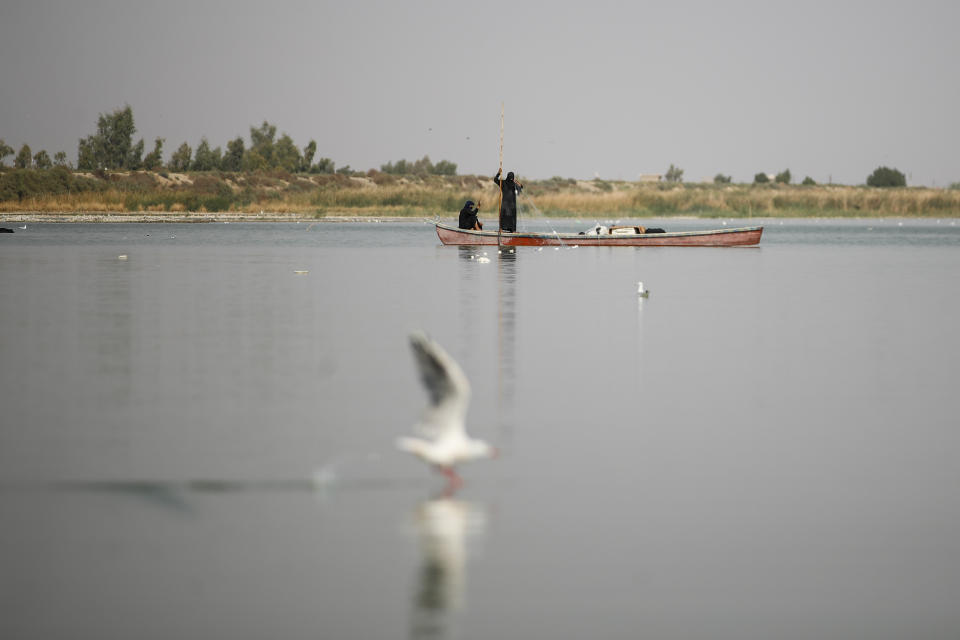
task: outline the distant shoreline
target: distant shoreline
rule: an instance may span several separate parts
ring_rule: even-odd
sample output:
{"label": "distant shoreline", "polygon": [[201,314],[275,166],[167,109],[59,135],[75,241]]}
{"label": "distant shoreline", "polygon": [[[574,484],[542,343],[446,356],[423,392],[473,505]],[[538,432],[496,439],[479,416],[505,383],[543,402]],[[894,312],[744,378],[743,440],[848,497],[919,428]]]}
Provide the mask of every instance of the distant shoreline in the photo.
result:
{"label": "distant shoreline", "polygon": [[[499,191],[495,183],[487,176],[394,175],[371,171],[367,175],[203,172],[182,173],[137,171],[85,173],[63,169],[35,170],[2,168],[0,172],[0,220],[11,222],[268,222],[414,220],[453,218],[468,199],[480,205],[483,222],[495,221]],[[960,190],[918,187],[887,188],[832,185],[676,183],[557,179],[527,180],[519,201],[521,218],[647,219],[680,216],[702,219],[906,217],[960,218]]]}
{"label": "distant shoreline", "polygon": [[[456,221],[456,215],[450,215],[435,217],[415,216],[339,215],[316,216],[296,213],[239,213],[235,212],[207,213],[163,213],[147,212],[125,213],[91,213],[9,212],[0,214],[0,224],[119,224],[123,223],[142,224],[207,224],[240,223],[301,223],[316,224],[405,222],[418,223],[438,221]],[[681,214],[683,215],[646,215],[630,216],[622,219],[655,220],[716,220],[720,218],[739,221],[747,225],[758,219],[824,219],[833,220],[866,219],[901,219],[906,218],[931,219],[931,216],[875,215],[851,216],[847,215],[797,216],[793,217],[780,215],[750,217],[733,215],[722,216]],[[577,218],[604,219],[610,215],[584,215],[536,216],[528,219],[573,219]],[[953,218],[958,216],[943,215],[942,218]]]}
{"label": "distant shoreline", "polygon": [[182,224],[191,223],[204,224],[230,222],[244,223],[249,222],[264,222],[319,223],[380,222],[423,221],[427,217],[403,216],[347,215],[332,215],[317,218],[311,215],[291,213],[264,213],[260,214],[228,212],[210,213],[166,213],[144,212],[122,213],[95,213],[77,212],[73,213],[29,212],[0,213],[0,223],[124,223],[173,223]]}

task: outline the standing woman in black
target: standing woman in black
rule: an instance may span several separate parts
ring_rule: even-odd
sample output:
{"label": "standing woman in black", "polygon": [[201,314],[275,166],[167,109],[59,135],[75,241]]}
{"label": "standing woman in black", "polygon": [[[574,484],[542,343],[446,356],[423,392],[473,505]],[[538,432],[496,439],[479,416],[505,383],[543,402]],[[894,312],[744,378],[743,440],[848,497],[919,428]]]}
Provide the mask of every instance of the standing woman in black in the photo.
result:
{"label": "standing woman in black", "polygon": [[501,189],[501,197],[499,217],[499,222],[500,230],[506,232],[516,232],[517,214],[516,196],[523,188],[522,184],[514,180],[514,172],[508,172],[507,176],[505,180],[501,180],[501,170],[499,170],[493,180]]}

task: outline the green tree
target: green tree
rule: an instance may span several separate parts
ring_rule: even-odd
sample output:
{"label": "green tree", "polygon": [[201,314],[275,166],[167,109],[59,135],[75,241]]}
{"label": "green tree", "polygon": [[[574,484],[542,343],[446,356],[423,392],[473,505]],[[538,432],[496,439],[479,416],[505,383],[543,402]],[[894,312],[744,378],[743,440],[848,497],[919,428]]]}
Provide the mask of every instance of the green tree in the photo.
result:
{"label": "green tree", "polygon": [[97,168],[95,152],[94,151],[94,143],[91,135],[78,141],[78,162],[77,166],[79,170],[93,170]]}
{"label": "green tree", "polygon": [[433,165],[428,155],[425,155],[424,157],[413,162],[412,172],[418,175],[424,175],[433,173]]}
{"label": "green tree", "polygon": [[302,161],[299,171],[306,172],[311,170],[314,155],[316,154],[317,144],[312,138],[307,145],[303,148]]}
{"label": "green tree", "polygon": [[868,177],[866,182],[868,186],[877,187],[906,187],[906,178],[904,174],[896,169],[882,166],[879,167]]}
{"label": "green tree", "polygon": [[226,152],[223,156],[221,162],[221,169],[225,171],[236,172],[240,171],[243,166],[243,160],[245,147],[243,137],[238,137],[227,143]]}
{"label": "green tree", "polygon": [[46,150],[39,150],[33,157],[33,164],[36,169],[50,169],[53,165],[53,164]]}
{"label": "green tree", "polygon": [[682,168],[676,167],[671,163],[665,175],[665,181],[670,182],[677,183],[682,182],[684,172]]}
{"label": "green tree", "polygon": [[785,184],[789,184],[791,181],[791,174],[789,169],[785,169],[785,170],[776,174],[775,179],[775,183]]}
{"label": "green tree", "polygon": [[162,150],[165,139],[158,136],[155,140],[154,149],[143,158],[143,168],[149,171],[154,171],[162,167],[163,163],[162,154]]}
{"label": "green tree", "polygon": [[3,166],[4,160],[7,156],[14,154],[14,149],[8,145],[6,143],[3,139],[0,139],[0,166]]}
{"label": "green tree", "polygon": [[53,162],[54,166],[68,168],[69,164],[66,153],[63,151],[59,151],[55,153]]}
{"label": "green tree", "polygon": [[222,149],[218,146],[213,149],[211,153],[212,157],[212,169],[218,169],[222,163]]}
{"label": "green tree", "polygon": [[399,175],[405,175],[413,172],[413,167],[407,160],[401,159],[395,163],[389,162],[381,166],[380,170],[384,173]]}
{"label": "green tree", "polygon": [[440,160],[433,168],[435,174],[440,175],[456,175],[457,164],[447,160]]}
{"label": "green tree", "polygon": [[266,159],[257,151],[251,149],[244,152],[242,163],[242,170],[247,172],[264,171],[270,168],[270,167]]}
{"label": "green tree", "polygon": [[133,170],[138,170],[143,168],[143,164],[144,140],[141,138],[136,144],[132,146],[128,154],[126,163],[125,164],[125,168]]}
{"label": "green tree", "polygon": [[109,114],[99,114],[96,133],[80,141],[79,157],[83,159],[82,163],[78,161],[78,166],[83,169],[92,169],[101,168],[112,169],[129,168],[135,149],[131,139],[136,130],[131,106],[128,105]]}
{"label": "green tree", "polygon": [[195,151],[192,166],[192,170],[197,171],[210,171],[219,168],[221,164],[221,151],[219,147],[212,150],[206,137],[202,137]]}
{"label": "green tree", "polygon": [[335,165],[333,160],[329,158],[320,158],[317,162],[310,167],[310,172],[313,173],[332,174],[335,170]]}
{"label": "green tree", "polygon": [[715,184],[728,184],[732,182],[732,176],[726,176],[720,173],[717,173],[713,180]]}
{"label": "green tree", "polygon": [[191,163],[192,149],[185,141],[172,155],[168,164],[168,168],[172,171],[184,172],[190,169]]}
{"label": "green tree", "polygon": [[15,168],[26,169],[31,168],[32,164],[32,156],[30,147],[26,144],[23,144],[15,159],[14,164]]}
{"label": "green tree", "polygon": [[754,184],[766,184],[770,182],[769,176],[765,173],[761,172],[754,175]]}
{"label": "green tree", "polygon": [[802,180],[802,185],[810,186],[813,185],[817,185],[816,181],[809,176],[807,176]]}
{"label": "green tree", "polygon": [[259,128],[250,127],[251,149],[248,151],[257,153],[266,164],[266,168],[274,167],[273,150],[276,131],[276,126],[270,124],[265,120]]}
{"label": "green tree", "polygon": [[273,149],[274,167],[282,169],[288,172],[293,172],[298,169],[302,161],[299,149],[295,145],[292,139],[288,134],[284,133],[276,142]]}
{"label": "green tree", "polygon": [[349,165],[344,165],[336,169],[336,173],[339,174],[348,175],[348,176],[352,174],[352,170]]}

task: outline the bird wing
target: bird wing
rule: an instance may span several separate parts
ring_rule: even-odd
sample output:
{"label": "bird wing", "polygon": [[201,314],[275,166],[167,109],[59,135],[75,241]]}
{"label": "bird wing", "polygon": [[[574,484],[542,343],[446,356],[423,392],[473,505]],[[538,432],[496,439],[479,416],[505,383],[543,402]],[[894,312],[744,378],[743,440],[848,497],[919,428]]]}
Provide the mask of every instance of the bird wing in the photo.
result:
{"label": "bird wing", "polygon": [[421,381],[428,392],[429,401],[417,430],[426,437],[441,438],[464,430],[464,422],[470,398],[470,384],[457,362],[439,345],[420,332],[410,335],[410,341],[419,372]]}

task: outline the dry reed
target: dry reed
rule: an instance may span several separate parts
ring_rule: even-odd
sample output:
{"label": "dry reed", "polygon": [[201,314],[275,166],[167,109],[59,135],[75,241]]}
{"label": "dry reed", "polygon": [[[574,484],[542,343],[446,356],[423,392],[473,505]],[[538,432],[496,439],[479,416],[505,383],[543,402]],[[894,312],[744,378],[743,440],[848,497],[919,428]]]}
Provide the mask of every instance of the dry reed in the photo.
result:
{"label": "dry reed", "polygon": [[[55,193],[34,193],[25,197],[0,199],[0,212],[84,212],[103,213],[181,211],[204,213],[228,212],[245,213],[269,212],[313,216],[330,214],[420,216],[455,216],[466,199],[482,203],[481,216],[487,219],[495,215],[499,192],[489,178],[472,176],[387,178],[375,173],[365,177],[335,175],[309,176],[246,174],[191,174],[192,182],[164,180],[160,175],[142,173],[112,175],[82,183],[83,190]],[[890,189],[828,185],[723,185],[693,184],[675,185],[604,181],[580,182],[554,179],[546,181],[528,181],[520,201],[521,215],[573,216],[610,214],[619,217],[640,217],[682,215],[709,217],[821,217],[905,216],[960,217],[960,190],[915,187]]]}

